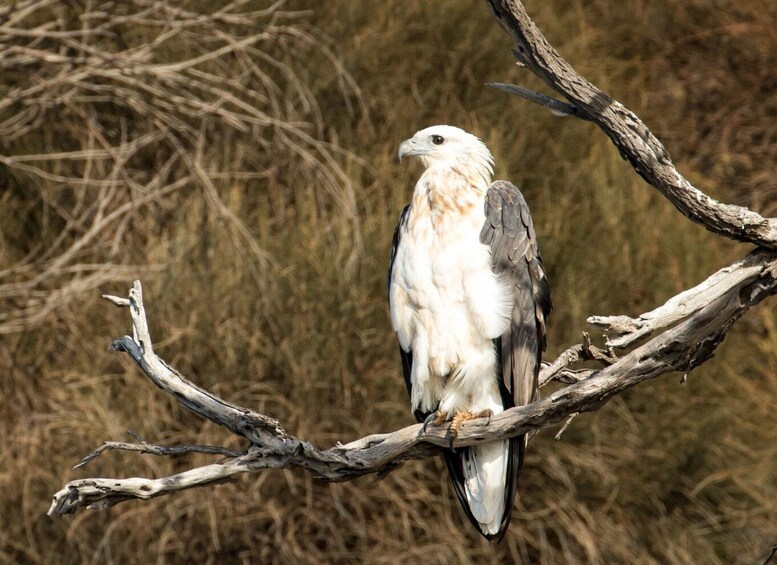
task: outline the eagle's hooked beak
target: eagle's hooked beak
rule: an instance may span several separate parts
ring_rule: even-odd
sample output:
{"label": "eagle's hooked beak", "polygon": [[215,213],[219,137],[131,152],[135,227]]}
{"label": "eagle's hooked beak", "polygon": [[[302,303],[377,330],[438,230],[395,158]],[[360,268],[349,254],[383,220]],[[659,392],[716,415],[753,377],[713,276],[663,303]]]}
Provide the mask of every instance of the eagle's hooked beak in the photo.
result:
{"label": "eagle's hooked beak", "polygon": [[398,157],[401,163],[403,157],[408,156],[415,156],[424,154],[425,152],[415,139],[411,138],[401,142],[398,149]]}

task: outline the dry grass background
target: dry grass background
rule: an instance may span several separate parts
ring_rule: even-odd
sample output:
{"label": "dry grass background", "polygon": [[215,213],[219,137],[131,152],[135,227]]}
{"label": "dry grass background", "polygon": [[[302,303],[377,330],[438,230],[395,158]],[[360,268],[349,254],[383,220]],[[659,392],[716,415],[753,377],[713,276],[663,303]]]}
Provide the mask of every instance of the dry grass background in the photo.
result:
{"label": "dry grass background", "polygon": [[[268,472],[229,484],[62,519],[45,517],[50,495],[69,479],[86,476],[162,476],[208,460],[108,454],[77,473],[69,468],[104,439],[123,439],[129,427],[154,443],[223,443],[223,431],[184,412],[147,382],[127,359],[105,351],[111,339],[129,330],[129,316],[99,301],[100,292],[122,293],[140,276],[159,353],[194,381],[229,399],[278,417],[290,431],[322,446],[411,423],[385,303],[385,271],[392,228],[419,171],[395,161],[397,143],[425,125],[451,122],[481,135],[495,153],[498,174],[519,184],[532,207],[554,292],[549,355],[578,340],[588,314],[641,313],[748,251],[692,225],[641,181],[594,126],[560,117],[482,86],[492,80],[543,87],[513,64],[508,41],[481,2],[335,1],[309,4],[224,3],[136,0],[120,3],[27,0],[0,6],[0,561],[9,563],[296,562],[754,563],[777,541],[777,317],[771,302],[742,318],[713,360],[692,373],[685,387],[672,375],[633,389],[594,414],[582,415],[556,442],[550,429],[532,441],[513,524],[505,542],[495,548],[474,535],[461,518],[440,461],[408,463],[381,481],[369,477],[345,484],[321,484],[301,472]],[[772,1],[573,0],[566,2],[527,1],[527,8],[550,40],[581,73],[640,114],[693,182],[715,197],[777,214],[777,5]]]}

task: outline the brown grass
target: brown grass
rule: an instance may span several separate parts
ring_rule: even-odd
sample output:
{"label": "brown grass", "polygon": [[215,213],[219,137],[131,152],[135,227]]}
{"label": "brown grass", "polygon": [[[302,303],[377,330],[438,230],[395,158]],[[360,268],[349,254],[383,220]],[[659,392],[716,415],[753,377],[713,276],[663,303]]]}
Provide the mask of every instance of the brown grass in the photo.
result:
{"label": "brown grass", "polygon": [[[44,515],[51,494],[69,479],[86,476],[161,476],[208,460],[202,455],[173,461],[111,453],[75,473],[69,468],[103,439],[124,439],[127,427],[156,443],[223,443],[226,434],[184,412],[151,386],[127,360],[105,351],[110,339],[129,330],[127,315],[99,301],[99,292],[122,294],[134,277],[142,277],[159,353],[200,385],[280,419],[289,430],[322,446],[411,423],[385,303],[385,273],[391,230],[419,171],[395,162],[397,142],[432,123],[453,123],[483,136],[496,155],[498,175],[519,183],[532,207],[557,304],[550,322],[550,355],[578,339],[589,314],[641,313],[747,251],[688,222],[637,177],[593,125],[561,118],[482,86],[497,79],[543,88],[512,61],[507,40],[480,2],[326,2],[303,14],[306,3],[290,2],[268,11],[262,2],[237,3],[217,13],[205,2],[80,3],[33,0],[0,7],[0,367],[0,562],[60,563],[141,562],[298,562],[753,563],[777,543],[777,423],[773,406],[777,391],[777,319],[769,303],[743,318],[713,360],[691,374],[685,387],[671,376],[630,391],[597,413],[578,417],[558,442],[547,432],[532,441],[513,524],[505,542],[496,548],[477,538],[461,517],[439,460],[407,464],[380,482],[372,478],[334,485],[318,483],[302,472],[269,472],[222,486],[55,520]],[[526,3],[552,44],[580,71],[640,115],[668,147],[683,173],[711,195],[773,214],[777,209],[777,28],[774,2],[571,1]]]}

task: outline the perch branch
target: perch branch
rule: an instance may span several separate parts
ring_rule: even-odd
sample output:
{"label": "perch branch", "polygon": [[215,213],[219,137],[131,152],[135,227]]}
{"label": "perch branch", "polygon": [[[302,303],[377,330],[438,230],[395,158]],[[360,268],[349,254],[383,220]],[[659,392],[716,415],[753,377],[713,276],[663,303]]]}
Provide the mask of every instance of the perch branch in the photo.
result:
{"label": "perch branch", "polygon": [[[180,490],[227,480],[238,474],[272,468],[304,468],[325,481],[343,481],[367,474],[388,472],[404,460],[426,458],[448,446],[447,427],[429,427],[424,434],[421,425],[409,426],[393,433],[372,435],[324,450],[287,434],[276,420],[225,401],[191,383],[155,355],[150,338],[140,282],[136,281],[128,294],[134,337],[125,336],[116,341],[122,345],[113,349],[127,352],[155,384],[175,397],[185,407],[251,442],[247,452],[226,462],[209,465],[160,479],[83,479],[71,481],[55,494],[48,514],[68,514],[82,508],[104,507],[133,498],[145,499]],[[602,361],[615,361],[584,379],[529,405],[510,409],[493,417],[490,423],[484,418],[464,423],[453,445],[459,447],[531,433],[560,422],[572,414],[597,410],[613,397],[640,382],[673,371],[687,372],[710,357],[733,323],[749,308],[777,291],[777,253],[756,250],[750,257],[760,265],[709,289],[707,303],[672,328],[616,360],[608,354]],[[568,350],[545,370],[545,381],[569,366],[575,356],[605,355],[585,342]],[[112,303],[123,303],[111,296]]]}
{"label": "perch branch", "polygon": [[636,115],[581,76],[557,53],[527,14],[520,0],[485,0],[493,15],[516,43],[514,53],[519,63],[529,69],[555,91],[564,96],[576,110],[570,110],[561,102],[521,87],[500,84],[495,86],[564,114],[574,115],[591,121],[600,127],[643,179],[662,193],[679,210],[688,218],[715,233],[737,240],[777,250],[777,219],[768,219],[744,207],[718,202],[696,188],[677,171],[665,147]]}

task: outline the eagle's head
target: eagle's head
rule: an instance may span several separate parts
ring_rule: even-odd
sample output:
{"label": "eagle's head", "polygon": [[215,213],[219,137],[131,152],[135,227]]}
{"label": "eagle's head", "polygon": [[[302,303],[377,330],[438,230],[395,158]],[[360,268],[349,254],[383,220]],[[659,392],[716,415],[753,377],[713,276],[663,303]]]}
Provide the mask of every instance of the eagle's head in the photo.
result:
{"label": "eagle's head", "polygon": [[467,175],[478,176],[490,179],[493,172],[493,158],[485,144],[477,137],[459,128],[446,125],[435,125],[419,131],[411,138],[400,143],[398,150],[398,156],[401,161],[404,156],[417,156],[427,169],[439,167],[445,167]]}

